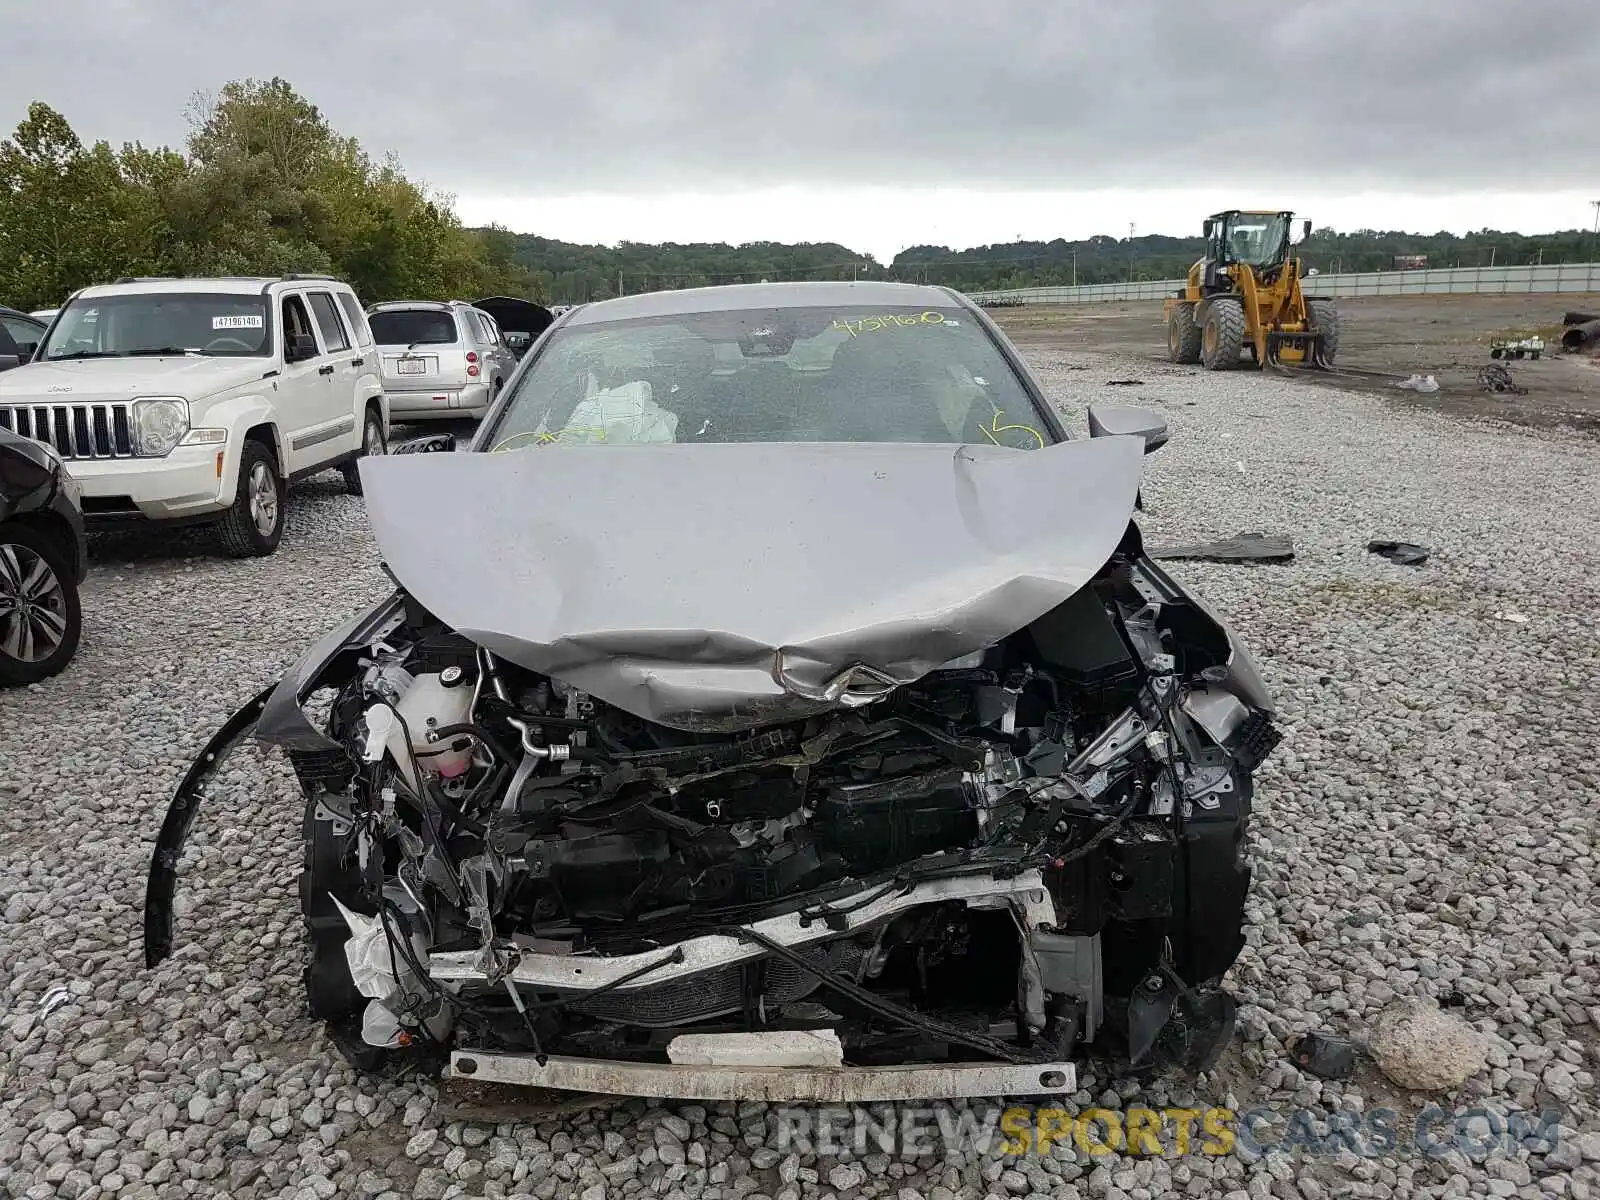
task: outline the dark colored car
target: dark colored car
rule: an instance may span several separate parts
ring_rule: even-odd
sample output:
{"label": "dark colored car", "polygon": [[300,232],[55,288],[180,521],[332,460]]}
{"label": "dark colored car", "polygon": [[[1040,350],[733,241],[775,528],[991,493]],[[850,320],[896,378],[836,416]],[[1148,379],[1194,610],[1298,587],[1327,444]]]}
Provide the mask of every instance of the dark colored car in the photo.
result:
{"label": "dark colored car", "polygon": [[215,735],[180,785],[157,844],[146,901],[146,960],[170,952],[175,871],[203,784],[246,733],[286,751],[307,795],[302,900],[310,944],[309,1004],[355,1061],[370,1068],[437,1052],[454,1078],[650,1096],[845,1102],[1072,1092],[1085,1050],[1137,1066],[1205,1066],[1228,1040],[1235,1010],[1220,982],[1242,948],[1253,771],[1279,740],[1260,675],[1226,624],[1146,556],[1134,517],[1146,454],[1166,441],[1165,419],[1141,409],[1091,407],[1088,438],[1072,439],[1013,346],[972,302],[946,289],[877,283],[799,283],[660,292],[574,308],[542,334],[462,454],[444,434],[361,463],[370,520],[396,593],[331,633]]}
{"label": "dark colored car", "polygon": [[0,686],[34,683],[59,673],[71,661],[80,639],[82,622],[79,591],[87,569],[84,529],[76,484],[52,448],[0,428]]}
{"label": "dark colored car", "polygon": [[551,310],[535,302],[513,297],[497,296],[480,299],[473,306],[491,314],[501,330],[506,344],[520,360],[556,318]]}
{"label": "dark colored car", "polygon": [[47,329],[47,324],[26,313],[0,306],[0,370],[13,368],[29,361]]}

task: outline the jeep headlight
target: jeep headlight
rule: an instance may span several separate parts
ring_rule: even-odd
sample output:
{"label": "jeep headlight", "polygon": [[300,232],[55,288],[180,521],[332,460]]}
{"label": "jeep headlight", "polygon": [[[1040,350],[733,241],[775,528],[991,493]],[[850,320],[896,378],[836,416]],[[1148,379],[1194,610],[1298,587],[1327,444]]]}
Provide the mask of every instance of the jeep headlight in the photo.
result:
{"label": "jeep headlight", "polygon": [[183,398],[169,397],[146,397],[134,401],[132,407],[134,448],[137,455],[144,457],[163,457],[170,453],[180,442],[190,427],[187,402]]}

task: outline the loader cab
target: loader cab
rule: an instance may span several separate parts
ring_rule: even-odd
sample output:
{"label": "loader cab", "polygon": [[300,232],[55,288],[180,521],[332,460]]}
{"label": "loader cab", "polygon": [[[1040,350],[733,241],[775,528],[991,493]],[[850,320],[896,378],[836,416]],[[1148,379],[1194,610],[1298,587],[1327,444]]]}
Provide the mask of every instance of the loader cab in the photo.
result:
{"label": "loader cab", "polygon": [[1208,217],[1203,226],[1207,247],[1206,261],[1220,270],[1233,265],[1247,265],[1259,275],[1284,264],[1289,256],[1293,227],[1293,213],[1232,210]]}

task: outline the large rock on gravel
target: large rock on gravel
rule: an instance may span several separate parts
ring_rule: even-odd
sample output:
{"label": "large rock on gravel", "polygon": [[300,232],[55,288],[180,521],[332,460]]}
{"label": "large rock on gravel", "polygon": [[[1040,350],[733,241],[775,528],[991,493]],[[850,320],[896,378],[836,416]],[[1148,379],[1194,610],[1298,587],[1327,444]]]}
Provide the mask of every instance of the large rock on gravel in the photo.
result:
{"label": "large rock on gravel", "polygon": [[1397,1085],[1415,1091],[1442,1091],[1456,1088],[1486,1066],[1488,1040],[1459,1017],[1443,1011],[1430,999],[1404,999],[1390,1003],[1374,1019],[1368,1050],[1383,1073]]}

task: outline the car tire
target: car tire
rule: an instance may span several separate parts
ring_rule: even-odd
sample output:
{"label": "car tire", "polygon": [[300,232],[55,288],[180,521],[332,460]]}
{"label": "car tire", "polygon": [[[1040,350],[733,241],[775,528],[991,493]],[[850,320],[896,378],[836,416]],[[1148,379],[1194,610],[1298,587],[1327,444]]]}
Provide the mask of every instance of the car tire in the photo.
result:
{"label": "car tire", "polygon": [[1340,329],[1338,308],[1334,302],[1327,300],[1310,300],[1308,304],[1308,313],[1312,325],[1319,331],[1320,361],[1331,365],[1335,360],[1338,348]]}
{"label": "car tire", "polygon": [[366,410],[363,426],[362,445],[357,457],[341,465],[341,471],[347,493],[354,496],[364,495],[359,468],[360,458],[372,455],[383,455],[388,452],[380,413],[372,406]]}
{"label": "car tire", "polygon": [[1169,319],[1168,339],[1169,357],[1172,362],[1183,364],[1194,364],[1200,361],[1202,331],[1195,321],[1195,306],[1189,302],[1175,306]]}
{"label": "car tire", "polygon": [[0,686],[19,686],[39,682],[60,673],[73,658],[80,640],[82,623],[80,599],[69,553],[56,540],[30,525],[14,523],[0,526]]}
{"label": "car tire", "polygon": [[1200,362],[1208,370],[1234,369],[1238,366],[1244,345],[1245,322],[1242,304],[1234,298],[1219,298],[1210,303],[1203,327]]}
{"label": "car tire", "polygon": [[271,450],[259,441],[252,439],[244,443],[239,469],[235,500],[218,526],[220,540],[225,553],[234,558],[260,557],[272,554],[281,542],[285,518],[284,485]]}

